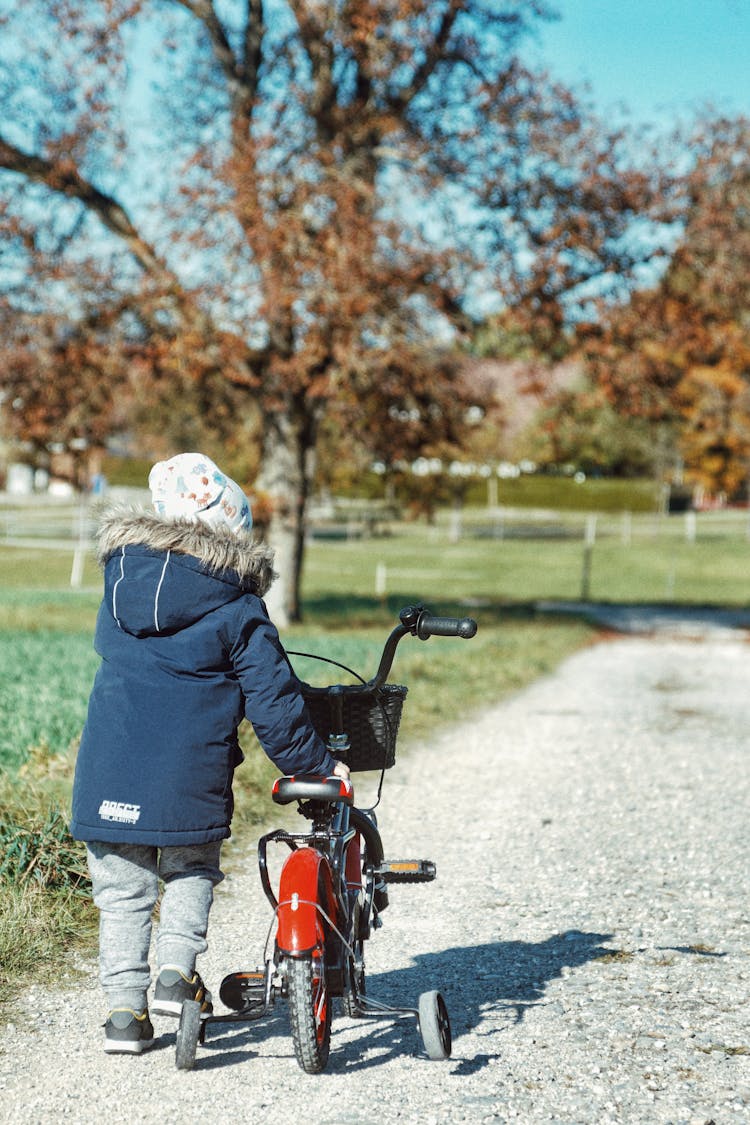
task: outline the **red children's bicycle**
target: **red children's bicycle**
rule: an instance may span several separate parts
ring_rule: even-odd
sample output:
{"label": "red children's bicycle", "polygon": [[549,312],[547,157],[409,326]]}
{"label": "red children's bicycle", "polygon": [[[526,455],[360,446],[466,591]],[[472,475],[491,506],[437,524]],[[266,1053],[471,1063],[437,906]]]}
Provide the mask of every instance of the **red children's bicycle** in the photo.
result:
{"label": "red children's bicycle", "polygon": [[[346,1015],[353,1017],[392,1015],[417,1017],[424,1050],[430,1059],[446,1059],[451,1053],[450,1021],[444,999],[437,989],[420,994],[417,1008],[397,1007],[379,1002],[367,994],[364,948],[388,904],[388,884],[429,882],[436,877],[435,863],[424,859],[386,860],[374,810],[355,807],[352,783],[335,777],[279,777],[273,785],[272,798],[280,806],[295,803],[309,825],[297,832],[282,827],[263,836],[258,843],[259,879],[276,917],[266,944],[264,968],[227,975],[220,986],[220,999],[228,1011],[201,1019],[200,1005],[190,1000],[183,1005],[177,1037],[176,1066],[191,1070],[209,1024],[258,1020],[268,1013],[278,998],[287,999],[295,1056],[306,1073],[320,1073],[328,1062],[334,997],[341,998]],[[304,685],[304,693],[312,719],[334,755],[346,761],[353,772],[380,770],[379,801],[385,770],[395,764],[395,744],[407,687],[386,683],[399,641],[408,634],[425,640],[434,635],[471,638],[478,628],[471,618],[458,619],[433,616],[421,605],[402,609],[399,623],[387,638],[376,674],[369,682],[336,661],[306,653],[289,653],[294,657],[310,656],[349,671],[359,682],[318,688]],[[270,845],[288,849],[275,894],[270,878],[268,855]]]}

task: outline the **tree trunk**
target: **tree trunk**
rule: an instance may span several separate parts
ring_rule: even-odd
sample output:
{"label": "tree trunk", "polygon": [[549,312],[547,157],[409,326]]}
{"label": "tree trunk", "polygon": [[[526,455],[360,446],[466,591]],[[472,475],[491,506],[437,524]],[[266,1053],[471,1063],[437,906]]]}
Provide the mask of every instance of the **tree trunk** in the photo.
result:
{"label": "tree trunk", "polygon": [[277,627],[281,628],[302,618],[300,593],[305,541],[307,505],[314,479],[317,419],[302,401],[293,401],[283,410],[266,414],[263,423],[262,448],[258,487],[269,495],[273,507],[268,539],[275,552],[275,567],[279,576],[267,595],[266,602],[269,612]]}

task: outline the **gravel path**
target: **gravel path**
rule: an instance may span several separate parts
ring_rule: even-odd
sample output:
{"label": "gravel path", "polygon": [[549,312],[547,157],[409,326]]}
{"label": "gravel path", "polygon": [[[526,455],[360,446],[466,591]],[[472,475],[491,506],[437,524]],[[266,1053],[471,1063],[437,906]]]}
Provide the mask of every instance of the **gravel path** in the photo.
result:
{"label": "gravel path", "polygon": [[[703,642],[633,637],[595,644],[567,661],[557,673],[403,759],[388,777],[380,824],[392,858],[424,855],[438,862],[438,882],[423,887],[392,887],[390,907],[368,949],[368,991],[381,999],[409,1005],[425,989],[441,987],[452,1015],[455,1053],[447,1063],[425,1060],[413,1021],[335,1019],[330,1067],[323,1076],[307,1077],[296,1066],[283,1003],[265,1024],[213,1027],[192,1073],[174,1068],[174,1024],[158,1021],[156,1049],[139,1058],[105,1056],[100,1047],[102,1008],[93,970],[71,994],[28,994],[23,1016],[0,1030],[0,1121],[17,1123],[86,1122],[123,1119],[146,1123],[224,1123],[235,1120],[277,1125],[313,1119],[317,1125],[439,1125],[456,1122],[672,1123],[729,1125],[750,1121],[750,912],[747,853],[750,799],[750,647],[736,634]],[[212,947],[200,967],[211,988],[231,969],[255,966],[271,916],[260,893],[254,861],[235,856],[212,917]]]}

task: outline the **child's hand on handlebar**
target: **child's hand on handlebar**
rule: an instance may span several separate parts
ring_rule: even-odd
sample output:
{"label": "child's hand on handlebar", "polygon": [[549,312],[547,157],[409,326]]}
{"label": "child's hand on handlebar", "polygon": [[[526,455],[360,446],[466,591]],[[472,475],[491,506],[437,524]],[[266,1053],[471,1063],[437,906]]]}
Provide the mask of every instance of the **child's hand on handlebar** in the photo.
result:
{"label": "child's hand on handlebar", "polygon": [[334,767],[333,774],[345,780],[350,780],[350,767],[343,762],[337,762],[336,766]]}

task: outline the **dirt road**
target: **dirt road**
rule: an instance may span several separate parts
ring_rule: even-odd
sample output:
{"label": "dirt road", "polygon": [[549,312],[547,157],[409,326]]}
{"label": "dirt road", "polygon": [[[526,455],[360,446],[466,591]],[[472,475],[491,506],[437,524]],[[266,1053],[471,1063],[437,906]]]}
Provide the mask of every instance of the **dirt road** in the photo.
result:
{"label": "dirt road", "polygon": [[[13,1123],[90,1122],[123,1118],[144,1123],[303,1122],[330,1125],[478,1122],[654,1123],[731,1125],[750,1121],[750,906],[747,859],[750,818],[750,648],[740,634],[702,641],[629,638],[595,644],[566,662],[558,672],[500,706],[466,718],[429,746],[412,748],[387,778],[380,823],[390,856],[434,858],[439,880],[423,887],[394,887],[382,928],[368,945],[368,992],[386,1001],[410,1004],[426,989],[442,988],[452,1016],[455,1054],[445,1063],[425,1059],[413,1021],[335,1019],[329,1070],[321,1076],[305,1076],[296,1066],[283,1003],[265,1024],[213,1027],[193,1072],[175,1071],[173,1023],[158,1021],[156,1048],[139,1058],[105,1056],[101,1048],[103,1011],[93,968],[73,990],[25,997],[25,1012],[0,1031],[0,1120]],[[216,900],[209,953],[199,968],[215,992],[224,973],[257,962],[271,918],[253,860],[230,853],[231,871]]]}

